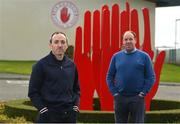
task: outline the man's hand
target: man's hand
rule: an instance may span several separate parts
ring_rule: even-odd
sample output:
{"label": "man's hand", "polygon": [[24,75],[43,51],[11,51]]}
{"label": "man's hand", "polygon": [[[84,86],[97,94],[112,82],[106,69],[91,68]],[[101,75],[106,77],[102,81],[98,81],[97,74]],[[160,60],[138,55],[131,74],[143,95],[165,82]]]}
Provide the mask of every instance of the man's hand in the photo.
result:
{"label": "man's hand", "polygon": [[78,106],[73,106],[73,110],[77,112],[79,112],[79,110]]}
{"label": "man's hand", "polygon": [[143,98],[145,95],[143,92],[140,92],[138,95],[138,96]]}

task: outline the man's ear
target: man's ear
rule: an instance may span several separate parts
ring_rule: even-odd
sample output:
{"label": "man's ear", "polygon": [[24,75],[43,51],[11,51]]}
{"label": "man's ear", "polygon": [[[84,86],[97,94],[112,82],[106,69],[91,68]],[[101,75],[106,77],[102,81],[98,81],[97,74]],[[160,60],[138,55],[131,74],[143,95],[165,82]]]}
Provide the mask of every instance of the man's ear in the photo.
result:
{"label": "man's ear", "polygon": [[66,50],[67,52],[68,46],[67,44],[65,52]]}
{"label": "man's ear", "polygon": [[137,39],[135,37],[135,45],[137,43]]}
{"label": "man's ear", "polygon": [[49,43],[49,48],[52,49],[52,45],[53,44]]}

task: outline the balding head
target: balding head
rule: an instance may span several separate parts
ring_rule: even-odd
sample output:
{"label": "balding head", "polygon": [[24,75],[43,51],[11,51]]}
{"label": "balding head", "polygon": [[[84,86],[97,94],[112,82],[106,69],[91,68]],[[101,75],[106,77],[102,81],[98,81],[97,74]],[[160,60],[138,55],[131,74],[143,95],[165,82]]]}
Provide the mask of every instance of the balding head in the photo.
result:
{"label": "balding head", "polygon": [[126,31],[123,36],[123,44],[127,52],[130,52],[134,50],[135,48],[136,40],[136,36],[135,32],[131,31]]}
{"label": "balding head", "polygon": [[124,37],[124,36],[130,33],[131,34],[135,37],[133,38],[136,38],[136,33],[132,31],[128,30],[130,31],[126,31],[123,35],[123,39]]}

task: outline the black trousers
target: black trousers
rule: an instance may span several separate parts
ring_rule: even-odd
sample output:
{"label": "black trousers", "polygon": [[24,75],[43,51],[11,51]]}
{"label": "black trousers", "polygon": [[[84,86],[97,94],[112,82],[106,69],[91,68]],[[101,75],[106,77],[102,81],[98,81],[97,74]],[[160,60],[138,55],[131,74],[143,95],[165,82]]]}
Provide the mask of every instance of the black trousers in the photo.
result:
{"label": "black trousers", "polygon": [[48,111],[44,113],[40,114],[38,114],[37,121],[37,123],[76,123],[77,117],[77,112],[71,109],[72,110],[65,110],[67,111],[62,110],[64,111],[59,111],[55,109],[48,109]]}
{"label": "black trousers", "polygon": [[144,123],[145,111],[145,109],[144,98],[141,97],[137,95],[135,96],[126,96],[118,95],[114,97],[114,101],[115,117],[115,122],[118,123],[127,123],[128,121],[128,120],[132,123]]}

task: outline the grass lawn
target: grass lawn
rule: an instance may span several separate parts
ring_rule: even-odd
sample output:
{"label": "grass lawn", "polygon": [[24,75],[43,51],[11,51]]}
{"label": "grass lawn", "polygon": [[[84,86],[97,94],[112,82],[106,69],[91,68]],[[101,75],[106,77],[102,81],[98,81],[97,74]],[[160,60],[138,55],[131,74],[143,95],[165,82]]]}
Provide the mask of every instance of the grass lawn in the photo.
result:
{"label": "grass lawn", "polygon": [[161,76],[160,80],[164,82],[179,82],[180,84],[180,65],[168,64],[164,64],[163,66],[163,70],[161,72]]}
{"label": "grass lawn", "polygon": [[[0,73],[13,73],[24,74],[28,74],[28,76],[31,72],[32,68],[32,65],[36,62],[34,61],[0,61]],[[163,69],[161,73],[161,78],[159,79],[163,82],[179,82],[180,84],[180,66],[171,64],[164,64],[163,67]]]}
{"label": "grass lawn", "polygon": [[22,74],[29,75],[31,73],[32,67],[32,65],[36,62],[34,61],[0,61],[0,73],[13,73]]}

